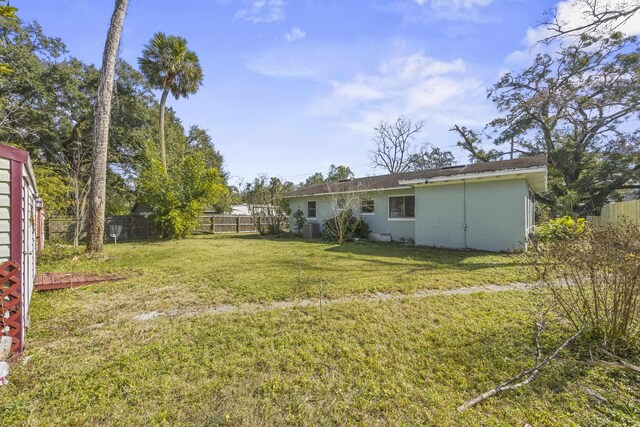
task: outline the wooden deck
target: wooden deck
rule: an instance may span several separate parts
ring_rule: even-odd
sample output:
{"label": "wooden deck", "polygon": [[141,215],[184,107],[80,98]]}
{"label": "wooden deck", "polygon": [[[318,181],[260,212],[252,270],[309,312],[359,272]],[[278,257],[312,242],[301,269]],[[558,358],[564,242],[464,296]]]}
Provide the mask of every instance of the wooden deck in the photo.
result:
{"label": "wooden deck", "polygon": [[35,281],[35,290],[40,291],[44,291],[70,288],[110,281],[116,281],[125,279],[127,276],[115,274],[100,275],[91,273],[46,273],[42,274],[37,274]]}

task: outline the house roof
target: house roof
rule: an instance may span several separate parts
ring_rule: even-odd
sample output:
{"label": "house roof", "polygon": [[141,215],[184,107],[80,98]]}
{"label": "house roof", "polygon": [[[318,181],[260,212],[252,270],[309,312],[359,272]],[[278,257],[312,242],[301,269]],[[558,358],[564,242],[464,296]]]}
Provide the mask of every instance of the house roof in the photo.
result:
{"label": "house roof", "polygon": [[287,194],[286,197],[296,197],[340,193],[406,188],[412,187],[411,181],[426,181],[430,179],[449,177],[453,180],[465,179],[466,176],[496,175],[502,172],[546,168],[547,162],[546,154],[509,160],[478,163],[418,171],[359,178],[344,181],[316,184],[300,188]]}

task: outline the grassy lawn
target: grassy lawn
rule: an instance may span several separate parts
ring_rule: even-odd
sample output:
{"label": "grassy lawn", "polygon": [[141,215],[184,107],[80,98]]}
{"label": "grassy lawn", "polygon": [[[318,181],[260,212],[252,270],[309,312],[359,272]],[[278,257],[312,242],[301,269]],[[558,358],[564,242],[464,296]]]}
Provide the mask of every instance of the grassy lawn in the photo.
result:
{"label": "grassy lawn", "polygon": [[[326,306],[322,321],[317,307],[298,307],[250,313],[200,314],[188,317],[162,317],[144,322],[131,320],[131,316],[149,311],[252,302],[291,301],[317,297],[316,283],[321,274],[329,283],[325,297],[330,298],[379,292],[408,293],[417,289],[444,289],[531,280],[520,256],[419,249],[389,244],[350,244],[342,246],[297,240],[270,240],[249,236],[218,236],[167,242],[108,245],[105,258],[64,261],[41,267],[41,271],[131,271],[130,280],[34,295],[26,356],[32,356],[28,363],[15,366],[9,386],[0,388],[0,425],[17,425],[305,425],[636,425],[640,417],[640,386],[632,377],[585,366],[566,357],[521,391],[503,394],[458,415],[456,406],[530,366],[534,356],[531,297],[525,292],[440,296],[382,301],[351,301]],[[568,331],[552,329],[543,337],[547,352],[562,341]],[[602,394],[610,404],[595,404],[584,391],[585,386]],[[301,267],[302,284],[298,285],[298,260]]]}

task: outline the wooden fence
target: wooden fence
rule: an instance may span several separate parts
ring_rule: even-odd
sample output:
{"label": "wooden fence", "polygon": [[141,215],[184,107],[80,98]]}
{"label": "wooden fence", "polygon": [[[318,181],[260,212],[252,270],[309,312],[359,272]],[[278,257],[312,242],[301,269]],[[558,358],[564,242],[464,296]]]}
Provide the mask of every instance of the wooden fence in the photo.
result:
{"label": "wooden fence", "polygon": [[196,232],[201,233],[242,233],[255,232],[257,231],[253,224],[252,217],[248,215],[227,215],[215,214],[202,216],[198,219],[200,224]]}
{"label": "wooden fence", "polygon": [[[215,214],[213,215],[204,215],[199,218],[200,225],[196,232],[197,233],[248,233],[257,232],[252,215],[233,215]],[[289,228],[288,217],[281,217],[282,229],[285,230]],[[262,224],[267,224],[268,222],[267,217],[259,219]]]}
{"label": "wooden fence", "polygon": [[[152,217],[147,217],[136,215],[128,215],[126,216],[114,216],[106,218],[105,227],[105,241],[113,241],[113,234],[118,241],[136,240],[160,237],[160,231],[154,222]],[[199,226],[195,233],[251,233],[257,231],[250,215],[202,215],[199,219]],[[47,241],[72,243],[74,234],[74,221],[72,216],[52,216],[47,218],[45,229]],[[80,242],[85,242],[87,225],[85,225],[80,236]],[[288,226],[288,220],[283,218],[284,229]],[[262,219],[265,224],[267,219]]]}
{"label": "wooden fence", "polygon": [[625,220],[633,223],[640,224],[640,200],[633,200],[631,201],[617,202],[605,205],[602,209],[600,216],[587,216],[587,221],[596,226],[616,225]]}

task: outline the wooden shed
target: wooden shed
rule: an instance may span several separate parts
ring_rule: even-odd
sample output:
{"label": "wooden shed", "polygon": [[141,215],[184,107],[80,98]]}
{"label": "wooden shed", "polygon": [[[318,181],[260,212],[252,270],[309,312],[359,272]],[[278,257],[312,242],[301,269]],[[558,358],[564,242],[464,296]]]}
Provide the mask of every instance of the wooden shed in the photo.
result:
{"label": "wooden shed", "polygon": [[0,291],[2,292],[0,300],[0,320],[1,334],[12,338],[11,351],[14,355],[19,355],[24,348],[25,331],[29,323],[29,307],[36,274],[36,251],[41,245],[41,232],[44,212],[42,202],[39,198],[33,167],[26,151],[0,144]]}

